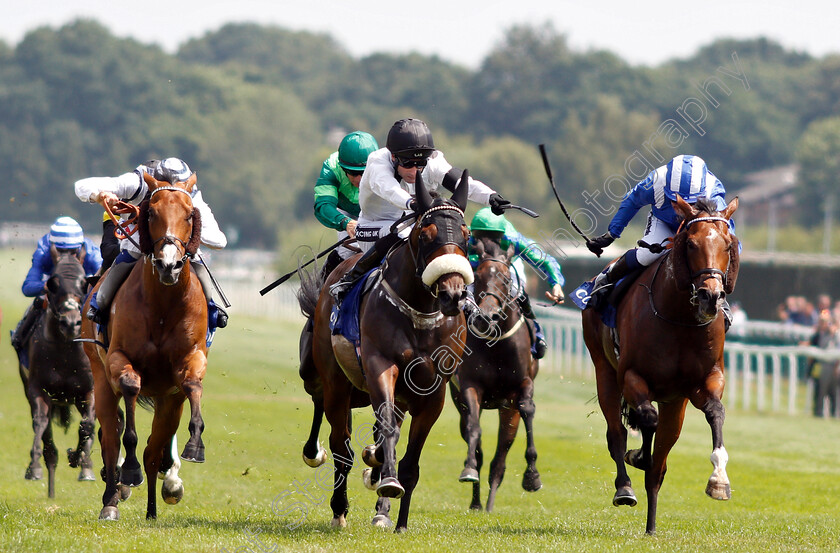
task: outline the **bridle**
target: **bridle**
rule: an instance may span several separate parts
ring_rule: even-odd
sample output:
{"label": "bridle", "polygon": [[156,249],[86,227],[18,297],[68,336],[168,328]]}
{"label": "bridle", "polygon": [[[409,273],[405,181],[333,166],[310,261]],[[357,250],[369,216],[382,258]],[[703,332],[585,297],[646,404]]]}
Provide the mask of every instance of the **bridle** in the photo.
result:
{"label": "bridle", "polygon": [[[167,233],[167,234],[156,240],[152,243],[151,251],[148,255],[150,261],[154,260],[154,251],[160,242],[162,247],[169,245],[174,245],[179,251],[183,251],[181,262],[185,263],[188,259],[192,259],[194,255],[188,251],[188,244],[179,238]],[[149,196],[149,202],[153,198],[155,194],[161,191],[174,191],[181,192],[187,195],[189,199],[191,208],[193,206],[191,193],[184,189],[176,186],[162,186],[152,190]]]}
{"label": "bridle", "polygon": [[[499,304],[500,308],[499,312],[502,314],[507,306],[513,304],[520,312],[519,318],[512,328],[503,334],[498,336],[488,332],[483,332],[478,329],[472,324],[470,324],[471,330],[476,337],[484,339],[491,339],[495,342],[511,337],[516,333],[524,322],[524,317],[514,299],[510,295],[508,287],[508,293],[505,298],[493,291],[482,291],[482,298],[489,297],[495,299]],[[482,265],[489,262],[496,262],[510,268],[508,260],[503,258],[491,257],[487,257],[480,260],[475,270],[477,274]],[[489,328],[498,327],[499,321],[488,321]],[[482,320],[486,318],[482,312]],[[511,280],[508,276],[508,284]]]}
{"label": "bridle", "polygon": [[[416,276],[420,278],[428,264],[428,256],[444,246],[451,244],[459,248],[466,259],[466,242],[462,237],[460,224],[457,229],[447,224],[442,225],[430,220],[424,224],[427,218],[438,212],[449,211],[454,211],[463,222],[464,212],[457,206],[448,203],[432,207],[415,219],[419,234],[423,227],[434,223],[437,227],[437,233],[434,239],[428,246],[431,251],[428,255],[423,255],[422,249],[419,244],[416,252],[410,238],[407,242],[412,257],[415,261]],[[423,286],[437,299],[439,290],[433,289],[424,282]]]}
{"label": "bridle", "polygon": [[[703,327],[708,325],[715,320],[714,318],[702,323],[687,323],[670,320],[659,313],[654,303],[653,290],[653,285],[665,259],[664,255],[659,260],[657,267],[651,280],[650,286],[640,283],[641,286],[647,288],[651,310],[656,317],[664,321],[677,326],[694,327]],[[723,271],[717,268],[707,267],[694,272],[689,276],[690,280],[690,290],[689,303],[693,306],[697,306],[698,302],[697,293],[698,289],[693,282],[696,278],[705,275],[709,275],[702,279],[704,281],[710,278],[720,279],[722,285],[729,267],[729,262],[727,262],[727,271]],[[687,231],[688,227],[697,222],[722,222],[728,225],[729,221],[726,218],[717,216],[708,216],[704,217],[698,217],[682,223],[675,234],[675,236],[683,231]]]}

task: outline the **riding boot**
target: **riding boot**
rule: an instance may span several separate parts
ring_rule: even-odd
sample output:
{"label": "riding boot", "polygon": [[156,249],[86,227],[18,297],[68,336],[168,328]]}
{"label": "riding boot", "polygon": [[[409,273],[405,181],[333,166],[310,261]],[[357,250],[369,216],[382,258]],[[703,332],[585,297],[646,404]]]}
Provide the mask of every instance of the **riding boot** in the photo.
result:
{"label": "riding boot", "polygon": [[383,256],[376,247],[372,247],[360,258],[357,261],[353,268],[342,276],[340,280],[330,286],[329,292],[339,306],[346,295],[355,283],[370,270],[377,266],[381,263]]}
{"label": "riding boot", "polygon": [[18,324],[11,338],[11,344],[16,351],[20,352],[27,342],[36,321],[44,309],[44,300],[43,296],[37,296],[31,305],[26,310],[22,319]]}
{"label": "riding boot", "polygon": [[599,274],[593,282],[591,297],[586,305],[597,310],[601,308],[607,296],[613,288],[613,285],[632,271],[627,259],[627,252],[619,258],[619,259],[609,266],[607,270]]}
{"label": "riding boot", "polygon": [[516,299],[518,305],[523,315],[528,319],[535,320],[536,317],[530,302],[530,299],[527,293],[523,290],[520,294]]}
{"label": "riding boot", "polygon": [[99,324],[106,324],[110,305],[119,288],[128,276],[137,260],[132,255],[125,251],[122,251],[104,277],[96,295],[91,297],[90,307],[86,314],[87,318]]}
{"label": "riding boot", "polygon": [[322,267],[321,276],[322,282],[326,280],[331,273],[343,260],[337,250],[333,250],[330,254]]}
{"label": "riding boot", "polygon": [[344,274],[340,280],[330,286],[329,292],[339,306],[346,295],[352,287],[352,285],[369,271],[381,264],[388,251],[396,244],[404,240],[396,234],[388,234],[383,237],[379,238],[371,248],[359,259],[351,270]]}
{"label": "riding boot", "polygon": [[212,283],[210,276],[209,271],[203,263],[199,262],[193,262],[190,264],[202,287],[208,306],[208,317],[212,322],[214,319],[213,313],[215,310],[215,324],[216,328],[225,328],[228,323],[228,314],[214,299],[213,289],[215,289]]}
{"label": "riding boot", "polygon": [[545,340],[545,337],[540,324],[535,320],[531,320],[534,326],[534,338],[531,350],[534,359],[541,359],[545,356],[547,349],[547,344]]}

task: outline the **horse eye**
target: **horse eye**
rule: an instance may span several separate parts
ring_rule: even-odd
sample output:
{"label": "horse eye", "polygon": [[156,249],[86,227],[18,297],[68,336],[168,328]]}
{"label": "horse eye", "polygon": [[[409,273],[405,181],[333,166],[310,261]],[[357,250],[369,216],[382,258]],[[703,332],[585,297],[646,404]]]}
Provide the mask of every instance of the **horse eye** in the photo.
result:
{"label": "horse eye", "polygon": [[690,249],[695,250],[699,247],[698,246],[694,241],[690,240],[688,241],[687,242],[687,247]]}

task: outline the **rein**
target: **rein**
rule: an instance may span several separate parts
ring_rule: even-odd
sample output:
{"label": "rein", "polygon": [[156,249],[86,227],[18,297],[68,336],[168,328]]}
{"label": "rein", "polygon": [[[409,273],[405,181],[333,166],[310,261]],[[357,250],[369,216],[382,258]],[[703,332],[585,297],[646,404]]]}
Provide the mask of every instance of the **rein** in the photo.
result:
{"label": "rein", "polygon": [[[193,258],[193,254],[189,253],[187,243],[177,237],[167,234],[152,243],[152,253],[158,244],[158,243],[163,242],[163,247],[170,244],[178,247],[179,243],[184,252],[184,254],[180,261],[184,262]],[[154,189],[149,196],[149,201],[157,193],[161,191],[177,191],[186,194],[190,199],[190,204],[192,207],[192,195],[186,190],[176,186],[162,186]],[[153,257],[153,253],[147,254],[151,261]]]}
{"label": "rein", "polygon": [[[138,228],[136,224],[139,214],[139,207],[124,201],[120,200],[115,205],[113,211],[107,202],[103,202],[104,208],[109,217],[115,225],[114,236],[119,240],[127,239],[139,250],[141,250],[140,245],[130,236],[137,232]],[[128,218],[124,221],[118,220],[115,214],[130,214]],[[128,227],[134,225],[132,229]]]}
{"label": "rein", "polygon": [[[653,285],[665,260],[665,255],[659,261],[649,286],[643,283],[638,284],[648,290],[649,304],[654,315],[658,318],[672,325],[686,327],[705,327],[716,319],[711,319],[703,323],[687,323],[671,320],[660,314],[656,308],[653,295]],[[706,217],[698,217],[687,222],[683,221],[675,234],[675,236],[693,224],[699,222],[723,222],[728,225],[729,221],[723,217],[713,216]],[[692,281],[699,276],[704,275],[710,275],[705,278],[720,278],[722,282],[727,274],[719,269],[707,267],[699,270],[689,276]],[[693,283],[691,283],[691,295],[689,301],[690,305],[697,305],[697,290]]]}

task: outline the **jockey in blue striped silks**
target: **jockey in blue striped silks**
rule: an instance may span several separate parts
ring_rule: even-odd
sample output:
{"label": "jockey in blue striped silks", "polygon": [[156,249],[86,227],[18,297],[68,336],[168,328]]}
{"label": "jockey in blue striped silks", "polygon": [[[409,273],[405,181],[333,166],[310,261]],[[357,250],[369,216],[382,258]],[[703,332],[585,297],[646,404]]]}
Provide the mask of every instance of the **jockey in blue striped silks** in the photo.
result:
{"label": "jockey in blue striped silks", "polygon": [[[719,212],[727,206],[725,199],[726,190],[720,180],[710,171],[702,158],[692,155],[678,155],[666,164],[656,169],[626,194],[608,227],[608,232],[587,242],[587,247],[596,254],[617,239],[642,206],[651,206],[642,240],[646,243],[663,245],[677,232],[681,219],[672,206],[678,195],[691,205],[701,198],[706,198],[715,204]],[[643,247],[631,249],[599,275],[592,284],[592,296],[587,305],[597,309],[609,290],[618,280],[642,266],[648,266],[665,253],[664,248],[655,252]],[[730,220],[730,231],[734,233],[734,222]]]}

